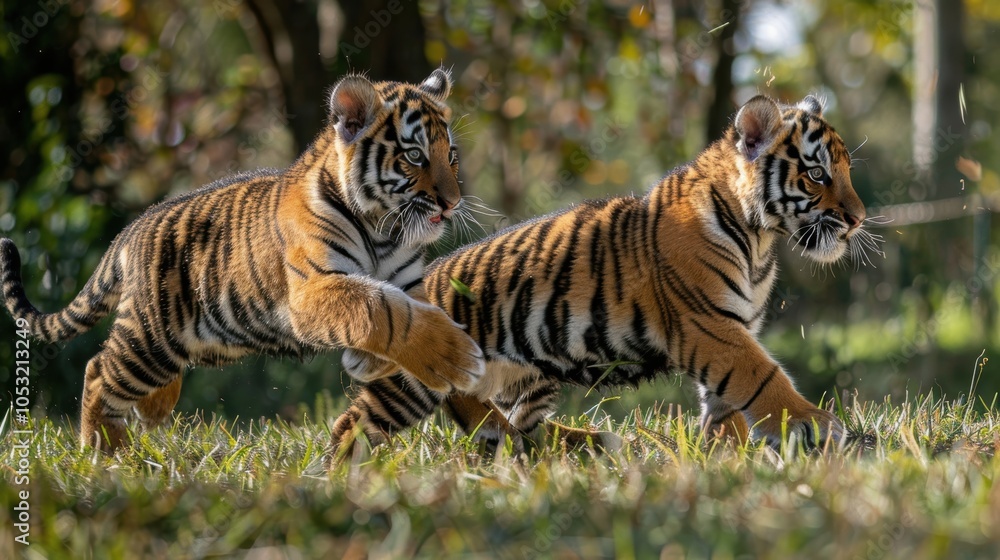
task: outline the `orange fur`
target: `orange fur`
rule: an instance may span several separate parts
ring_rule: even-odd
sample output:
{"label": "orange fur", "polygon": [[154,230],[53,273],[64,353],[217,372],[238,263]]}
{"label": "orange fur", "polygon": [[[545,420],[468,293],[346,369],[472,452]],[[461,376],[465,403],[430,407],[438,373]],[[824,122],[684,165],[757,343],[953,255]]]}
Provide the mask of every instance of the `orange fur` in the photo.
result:
{"label": "orange fur", "polygon": [[[776,244],[790,236],[812,259],[828,264],[849,252],[856,257],[865,211],[850,182],[850,157],[839,136],[823,119],[817,102],[809,97],[797,106],[784,106],[759,96],[742,107],[731,129],[690,163],[673,171],[643,197],[622,197],[589,202],[512,227],[436,261],[428,269],[425,284],[428,299],[467,327],[487,356],[486,375],[467,393],[500,409],[516,433],[531,430],[554,410],[559,384],[601,385],[634,384],[672,370],[682,370],[698,384],[703,404],[703,425],[710,435],[726,434],[746,441],[750,426],[774,444],[780,437],[783,412],[789,416],[789,431],[810,442],[843,436],[841,422],[800,395],[785,372],[757,340],[777,271]],[[389,391],[387,380],[376,381],[356,399],[351,414],[368,432],[396,430],[411,424],[434,408],[433,404],[395,415],[408,387],[404,372]],[[453,289],[455,279],[470,288],[473,298]],[[607,363],[626,360],[601,379]],[[459,418],[466,431],[475,425],[475,419]]]}
{"label": "orange fur", "polygon": [[308,149],[290,168],[238,175],[155,206],[127,227],[114,241],[88,284],[64,311],[45,315],[27,301],[20,278],[20,257],[11,240],[0,240],[0,272],[5,302],[12,315],[27,320],[34,335],[47,341],[72,338],[112,312],[117,314],[102,349],[87,365],[81,424],[81,444],[114,449],[125,441],[124,417],[134,409],[148,426],[163,422],[178,401],[183,369],[191,365],[221,365],[249,354],[304,356],[333,348],[351,348],[380,357],[411,372],[423,385],[445,390],[470,388],[483,371],[482,351],[442,310],[407,295],[410,290],[419,296],[425,248],[439,237],[460,200],[457,156],[448,127],[450,76],[438,69],[423,84],[374,83],[351,75],[336,85],[330,99],[331,122]]}

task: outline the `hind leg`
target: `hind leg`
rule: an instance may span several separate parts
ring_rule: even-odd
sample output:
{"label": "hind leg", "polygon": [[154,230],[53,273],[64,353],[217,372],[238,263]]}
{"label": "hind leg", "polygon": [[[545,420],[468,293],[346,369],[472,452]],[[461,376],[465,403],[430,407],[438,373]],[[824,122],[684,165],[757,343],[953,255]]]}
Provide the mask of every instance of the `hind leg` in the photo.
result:
{"label": "hind leg", "polygon": [[558,403],[560,384],[553,380],[537,378],[525,381],[497,396],[494,401],[500,410],[504,411],[510,423],[523,433],[530,433],[540,424],[544,424],[546,433],[551,437],[556,438],[570,448],[592,447],[607,451],[614,451],[620,449],[623,443],[621,437],[611,432],[565,426],[549,419],[556,409]]}
{"label": "hind leg", "polygon": [[110,452],[122,445],[125,439],[125,418],[131,409],[135,401],[129,393],[118,390],[115,384],[109,383],[106,377],[113,377],[113,372],[122,368],[121,364],[105,349],[87,363],[85,383],[82,399],[80,438],[81,447],[92,446],[99,449],[104,449]]}
{"label": "hind leg", "polygon": [[175,380],[138,400],[135,405],[135,410],[145,429],[151,429],[164,424],[175,407],[179,399],[183,379],[182,375],[178,375]]}
{"label": "hind leg", "polygon": [[180,366],[173,363],[161,353],[153,359],[140,342],[134,339],[124,327],[114,326],[103,350],[88,362],[82,401],[81,426],[81,447],[93,446],[111,453],[126,442],[125,418],[140,404],[153,417],[166,414],[163,410],[167,401],[173,406],[175,391],[179,391]]}
{"label": "hind leg", "polygon": [[[504,364],[503,388],[489,402],[457,393],[449,395],[444,407],[467,433],[476,433],[477,438],[486,440],[490,446],[495,446],[508,435],[512,436],[516,451],[523,450],[522,438],[534,431],[541,422],[545,424],[546,432],[575,448],[589,445],[609,450],[619,449],[622,444],[621,438],[614,433],[569,427],[547,420],[555,410],[558,402],[560,384],[556,381],[540,377],[534,368],[519,366],[524,370],[518,373],[512,372],[513,364]],[[490,376],[490,368],[492,364],[488,364],[487,380]]]}
{"label": "hind leg", "polygon": [[408,373],[401,373],[367,383],[352,401],[350,406],[335,422],[331,431],[331,440],[326,459],[327,467],[334,461],[347,456],[353,448],[357,436],[363,433],[373,446],[386,442],[393,434],[410,427],[429,416],[440,403],[444,395],[427,388]]}

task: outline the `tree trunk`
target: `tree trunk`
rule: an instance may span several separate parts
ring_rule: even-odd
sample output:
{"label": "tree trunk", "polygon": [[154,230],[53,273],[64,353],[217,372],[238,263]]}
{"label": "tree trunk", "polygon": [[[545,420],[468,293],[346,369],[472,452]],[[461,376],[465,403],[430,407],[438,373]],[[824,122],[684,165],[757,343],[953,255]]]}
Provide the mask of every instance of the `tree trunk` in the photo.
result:
{"label": "tree trunk", "polygon": [[[403,2],[388,0],[350,0],[339,2],[346,22],[338,42],[337,61],[333,69],[338,76],[351,72],[361,72],[376,80],[387,80],[420,82],[430,74],[431,66],[425,54],[426,37],[424,24],[418,6],[419,2]],[[436,66],[444,61],[434,61]]]}
{"label": "tree trunk", "polygon": [[734,89],[732,78],[732,69],[736,54],[733,38],[739,27],[741,19],[740,6],[740,0],[723,0],[718,25],[727,24],[718,31],[719,35],[715,42],[717,46],[717,61],[714,71],[712,82],[715,86],[713,99],[709,108],[707,117],[706,140],[710,142],[720,137],[729,125],[730,118],[734,110],[732,97]]}
{"label": "tree trunk", "polygon": [[938,193],[952,195],[961,191],[960,175],[955,165],[964,148],[967,128],[963,122],[960,105],[960,90],[963,78],[966,53],[963,37],[963,0],[935,0],[936,17],[936,37],[938,78],[935,93],[935,126],[934,149],[937,156],[933,163],[933,175]]}
{"label": "tree trunk", "polygon": [[311,142],[319,130],[325,116],[324,90],[332,80],[323,65],[319,53],[319,40],[320,34],[316,6],[273,0],[250,0],[247,5],[260,27],[266,50],[280,77],[287,118],[296,146],[296,151],[300,151]]}
{"label": "tree trunk", "polygon": [[338,41],[337,58],[331,69],[325,65],[320,54],[320,28],[316,3],[307,2],[285,2],[278,0],[250,0],[247,5],[260,26],[266,50],[280,76],[288,121],[298,151],[303,150],[314,138],[327,118],[327,95],[330,87],[337,79],[350,72],[362,73],[375,80],[422,81],[431,71],[424,53],[425,36],[423,22],[416,2],[392,2],[384,0],[345,1],[339,3],[345,21]]}

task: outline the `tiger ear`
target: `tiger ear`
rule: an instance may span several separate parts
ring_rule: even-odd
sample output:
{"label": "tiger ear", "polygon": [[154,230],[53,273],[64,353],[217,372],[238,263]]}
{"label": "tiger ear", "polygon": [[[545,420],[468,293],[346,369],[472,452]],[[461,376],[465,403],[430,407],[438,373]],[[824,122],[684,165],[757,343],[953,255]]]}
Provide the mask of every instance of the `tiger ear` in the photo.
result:
{"label": "tiger ear", "polygon": [[807,95],[804,99],[797,104],[797,108],[807,112],[818,117],[822,117],[822,113],[824,108],[823,103],[820,99],[812,95]]}
{"label": "tiger ear", "polygon": [[381,100],[372,83],[362,76],[349,76],[344,78],[334,87],[329,100],[330,112],[334,119],[336,132],[344,141],[349,143],[355,140],[371,123],[375,116],[377,108],[381,105]]}
{"label": "tiger ear", "polygon": [[739,136],[737,147],[741,154],[748,160],[753,161],[772,144],[780,128],[781,118],[781,113],[776,103],[766,96],[758,95],[746,102],[736,115],[735,129]]}
{"label": "tiger ear", "polygon": [[419,85],[420,89],[431,96],[438,101],[444,102],[447,98],[450,92],[452,85],[451,77],[449,72],[443,68],[439,68],[430,73],[432,74]]}

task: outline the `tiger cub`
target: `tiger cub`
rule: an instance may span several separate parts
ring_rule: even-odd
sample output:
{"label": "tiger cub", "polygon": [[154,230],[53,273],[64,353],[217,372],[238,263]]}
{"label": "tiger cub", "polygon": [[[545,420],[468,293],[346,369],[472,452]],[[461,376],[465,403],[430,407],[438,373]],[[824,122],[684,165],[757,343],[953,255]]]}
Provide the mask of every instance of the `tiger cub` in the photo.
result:
{"label": "tiger cub", "polygon": [[421,300],[425,248],[441,236],[448,221],[459,210],[458,156],[449,127],[450,111],[445,102],[451,88],[451,76],[439,69],[418,85],[390,82],[373,83],[360,75],[342,78],[329,97],[330,122],[304,154],[286,170],[263,170],[230,177],[150,208],[116,237],[82,292],[62,312],[42,314],[29,303],[22,287],[19,252],[10,239],[0,239],[0,276],[6,308],[33,336],[46,341],[65,340],[82,333],[112,311],[116,315],[101,351],[86,365],[80,434],[81,444],[115,450],[125,439],[124,419],[133,409],[146,426],[162,423],[177,403],[184,368],[193,365],[219,366],[249,354],[299,357],[334,348],[352,348],[383,358],[408,372],[423,385],[440,391],[469,390],[484,371],[483,354],[471,338],[441,310]]}
{"label": "tiger cub", "polygon": [[[832,263],[849,253],[858,259],[877,239],[862,229],[866,210],[850,183],[850,155],[841,138],[822,116],[822,105],[811,95],[793,107],[780,104],[759,95],[741,107],[731,128],[692,162],[674,170],[642,197],[620,197],[588,202],[514,226],[433,262],[424,279],[428,299],[467,327],[487,355],[486,375],[465,394],[444,395],[421,386],[405,373],[372,381],[334,425],[334,446],[350,443],[357,424],[373,444],[428,415],[442,401],[467,432],[479,428],[479,435],[491,437],[480,423],[490,410],[503,414],[494,432],[527,433],[553,412],[561,383],[608,386],[637,383],[671,370],[682,370],[697,383],[702,403],[702,425],[710,437],[725,434],[746,442],[750,425],[773,445],[780,439],[783,412],[787,412],[789,430],[807,443],[843,437],[843,427],[835,416],[814,406],[797,392],[789,376],[757,341],[777,272],[776,248],[785,237],[818,263]],[[352,355],[350,362],[358,368],[380,371],[375,357]],[[620,363],[602,378],[606,368],[594,364]]]}

